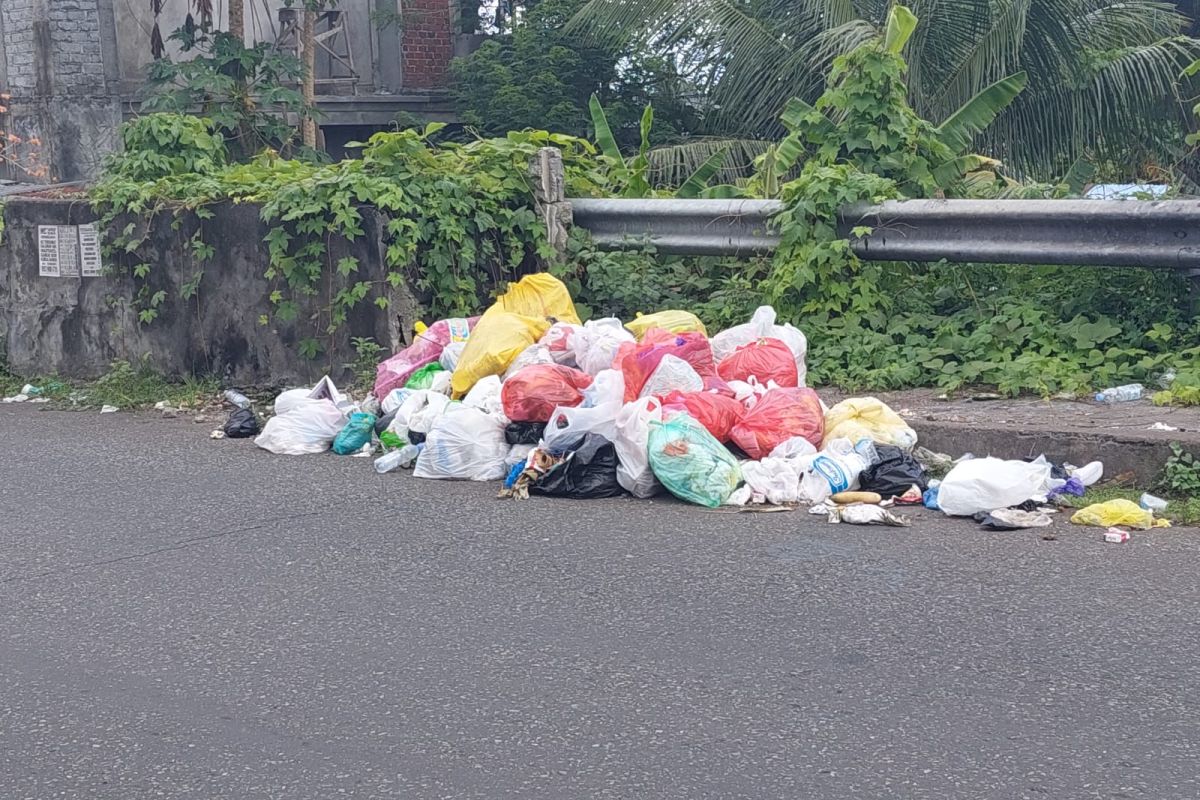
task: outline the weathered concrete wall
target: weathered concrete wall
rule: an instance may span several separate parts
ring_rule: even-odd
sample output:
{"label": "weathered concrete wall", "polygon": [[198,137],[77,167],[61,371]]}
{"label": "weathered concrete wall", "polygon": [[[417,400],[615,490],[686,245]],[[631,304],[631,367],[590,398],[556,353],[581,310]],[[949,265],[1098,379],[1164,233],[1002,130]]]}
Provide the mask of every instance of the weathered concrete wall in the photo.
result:
{"label": "weathered concrete wall", "polygon": [[[6,240],[0,248],[0,330],[11,369],[22,375],[55,374],[66,377],[92,377],[105,373],[112,361],[146,359],[155,369],[169,375],[212,375],[239,385],[276,385],[313,380],[328,371],[341,378],[354,357],[351,337],[371,337],[390,351],[399,347],[399,331],[411,330],[412,306],[405,290],[392,293],[392,310],[381,310],[369,300],[360,303],[334,336],[316,335],[310,319],[329,303],[329,288],[302,303],[297,322],[260,324],[260,317],[272,311],[268,298],[274,286],[263,277],[269,265],[263,238],[268,230],[254,206],[214,206],[215,218],[205,221],[203,238],[217,249],[212,260],[198,264],[184,246],[201,222],[186,216],[179,230],[171,230],[172,216],[164,213],[156,220],[138,261],[151,264],[150,289],[167,294],[158,319],[143,325],[130,301],[137,287],[122,265],[108,265],[102,277],[51,278],[39,276],[38,225],[80,225],[96,219],[86,202],[11,199],[5,208]],[[370,211],[364,215],[366,236],[351,243],[335,239],[330,250],[333,260],[352,254],[360,260],[356,280],[384,281],[380,219]],[[327,350],[317,361],[300,356],[300,341],[315,335]],[[197,296],[183,300],[181,287],[203,269]]]}

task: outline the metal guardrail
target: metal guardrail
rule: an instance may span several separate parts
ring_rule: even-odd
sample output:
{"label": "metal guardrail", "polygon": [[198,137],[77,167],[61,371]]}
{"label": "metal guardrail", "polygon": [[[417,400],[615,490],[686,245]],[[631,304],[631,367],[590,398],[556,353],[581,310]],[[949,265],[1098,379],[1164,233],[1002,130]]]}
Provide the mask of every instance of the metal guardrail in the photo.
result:
{"label": "metal guardrail", "polygon": [[[1141,201],[1069,200],[912,200],[843,210],[839,227],[846,236],[854,225],[872,226],[873,233],[854,242],[855,252],[863,259],[881,261],[949,261],[1006,264],[1127,266],[1200,270],[1200,200]],[[770,218],[782,208],[778,201],[753,200],[661,199],[569,199],[575,225],[589,230],[598,246],[607,249],[632,249],[651,242],[659,252],[671,254],[742,256],[769,253],[779,245],[779,235],[771,230]]]}

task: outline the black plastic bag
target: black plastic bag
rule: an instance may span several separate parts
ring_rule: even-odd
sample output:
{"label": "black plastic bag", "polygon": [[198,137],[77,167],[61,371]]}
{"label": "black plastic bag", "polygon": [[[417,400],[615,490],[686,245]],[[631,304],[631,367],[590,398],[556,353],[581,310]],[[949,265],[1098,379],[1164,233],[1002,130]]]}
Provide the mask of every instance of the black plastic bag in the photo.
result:
{"label": "black plastic bag", "polygon": [[379,417],[374,425],[376,437],[383,434],[387,430],[398,412],[394,411],[386,415]]}
{"label": "black plastic bag", "polygon": [[412,431],[410,430],[407,437],[410,444],[422,444],[426,442],[427,434],[423,432]]}
{"label": "black plastic bag", "polygon": [[617,458],[614,445],[599,434],[587,433],[577,447],[529,488],[532,493],[567,498],[582,499],[616,497],[625,493],[617,480]]}
{"label": "black plastic bag", "polygon": [[255,413],[250,409],[237,409],[230,416],[224,426],[223,430],[226,438],[248,438],[256,436],[260,433],[260,425]]}
{"label": "black plastic bag", "polygon": [[540,422],[512,422],[505,429],[505,438],[507,443],[511,445],[538,445],[543,435],[547,423]]}
{"label": "black plastic bag", "polygon": [[860,477],[860,490],[879,493],[883,498],[900,496],[907,492],[911,486],[916,485],[922,492],[929,487],[924,470],[918,462],[908,453],[897,447],[886,445],[876,445],[876,449],[881,460],[863,471]]}

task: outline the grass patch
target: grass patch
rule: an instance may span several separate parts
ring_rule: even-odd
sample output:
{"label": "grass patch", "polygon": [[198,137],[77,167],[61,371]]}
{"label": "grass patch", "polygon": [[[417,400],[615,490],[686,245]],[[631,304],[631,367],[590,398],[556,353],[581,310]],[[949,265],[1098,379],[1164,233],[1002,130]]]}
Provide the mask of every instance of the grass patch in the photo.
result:
{"label": "grass patch", "polygon": [[27,383],[39,388],[41,396],[51,401],[51,405],[57,408],[97,409],[109,404],[121,410],[134,410],[152,408],[161,401],[172,407],[198,407],[216,400],[220,384],[213,378],[186,378],[181,381],[168,379],[150,368],[143,362],[135,365],[123,360],[112,363],[110,370],[98,379],[90,382],[66,381],[55,378],[24,378],[13,375],[6,369],[0,367],[0,392],[5,396],[16,394]]}

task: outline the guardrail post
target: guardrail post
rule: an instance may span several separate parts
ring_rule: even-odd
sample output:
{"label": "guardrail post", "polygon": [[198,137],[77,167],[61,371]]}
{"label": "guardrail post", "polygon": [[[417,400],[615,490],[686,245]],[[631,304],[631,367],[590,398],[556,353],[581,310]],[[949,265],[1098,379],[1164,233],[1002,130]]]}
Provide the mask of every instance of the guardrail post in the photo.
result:
{"label": "guardrail post", "polygon": [[541,148],[531,162],[530,169],[533,184],[536,208],[546,226],[548,241],[555,254],[553,261],[561,262],[565,255],[569,231],[572,224],[572,209],[565,195],[565,172],[561,153],[556,147]]}

